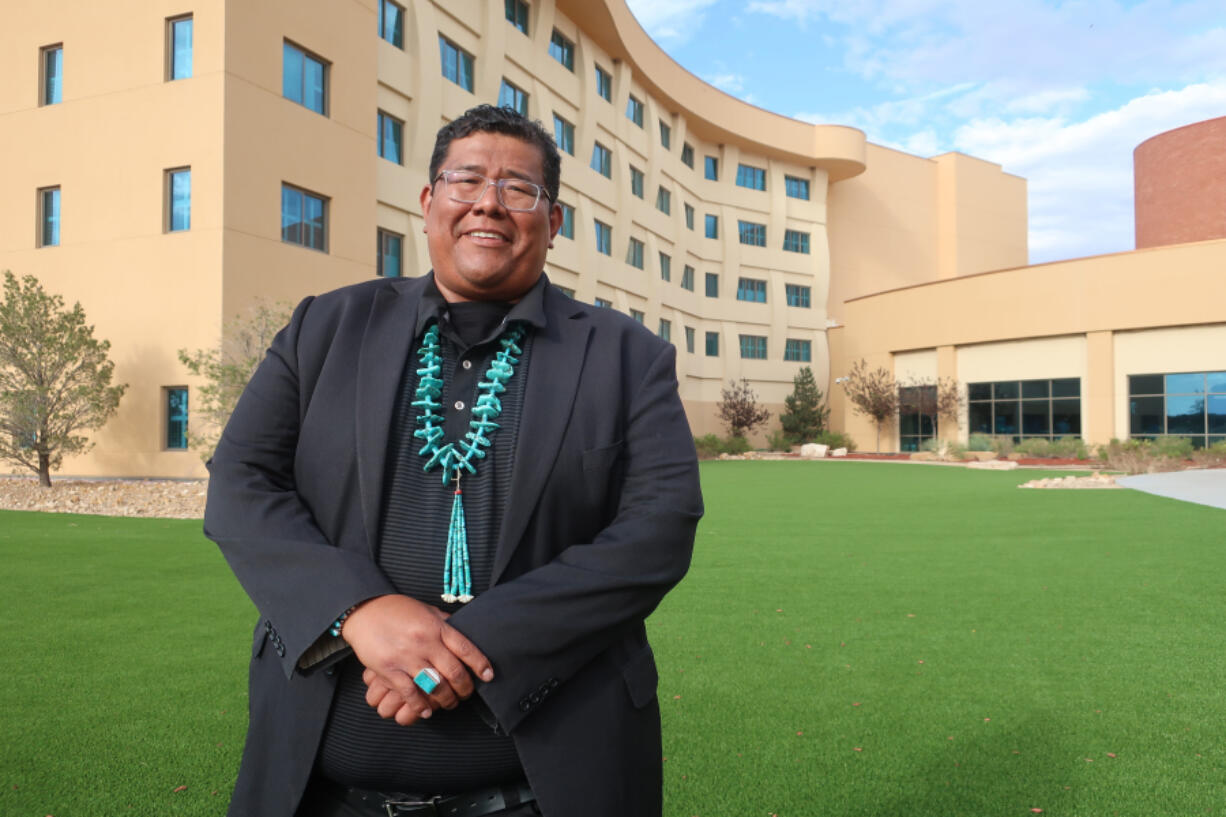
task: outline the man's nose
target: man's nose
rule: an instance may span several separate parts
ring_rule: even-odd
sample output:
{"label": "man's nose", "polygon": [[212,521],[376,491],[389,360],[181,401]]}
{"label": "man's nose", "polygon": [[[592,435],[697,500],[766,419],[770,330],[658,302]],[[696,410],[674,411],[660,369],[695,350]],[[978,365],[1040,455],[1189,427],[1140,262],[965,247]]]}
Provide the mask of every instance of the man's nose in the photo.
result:
{"label": "man's nose", "polygon": [[499,199],[497,185],[494,180],[490,180],[480,198],[471,205],[473,209],[480,212],[505,212],[505,208]]}

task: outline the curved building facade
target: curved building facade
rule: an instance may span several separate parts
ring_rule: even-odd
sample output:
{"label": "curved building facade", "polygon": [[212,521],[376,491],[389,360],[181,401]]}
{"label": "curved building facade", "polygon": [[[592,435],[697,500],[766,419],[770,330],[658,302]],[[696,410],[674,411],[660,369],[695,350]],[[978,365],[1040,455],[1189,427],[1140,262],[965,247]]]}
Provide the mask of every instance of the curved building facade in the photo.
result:
{"label": "curved building facade", "polygon": [[1141,143],[1134,151],[1134,169],[1136,244],[1137,249],[1197,241],[1226,238],[1226,116],[1192,124],[1157,135]]}
{"label": "curved building facade", "polygon": [[422,275],[428,268],[419,200],[436,129],[473,105],[485,102],[514,105],[552,130],[563,151],[561,198],[568,220],[546,263],[549,277],[579,300],[624,311],[677,345],[680,389],[695,433],[721,432],[714,408],[728,379],[747,377],[776,416],[799,368],[809,365],[825,389],[838,356],[830,345],[850,313],[845,303],[872,293],[1026,263],[1025,181],[960,153],[925,159],[868,143],[857,129],[792,120],[737,101],[683,70],[649,39],[621,0],[458,0],[417,2],[296,0],[200,0],[191,9],[161,0],[69,1],[70,14],[33,0],[16,0],[19,24],[0,29],[0,111],[4,116],[0,170],[0,267],[37,276],[47,288],[82,303],[99,336],[111,340],[117,380],[130,384],[118,416],[97,434],[93,452],[65,462],[65,473],[164,476],[202,476],[201,457],[183,447],[201,385],[179,364],[176,351],[217,345],[225,324],[260,302],[287,302],[376,275]]}

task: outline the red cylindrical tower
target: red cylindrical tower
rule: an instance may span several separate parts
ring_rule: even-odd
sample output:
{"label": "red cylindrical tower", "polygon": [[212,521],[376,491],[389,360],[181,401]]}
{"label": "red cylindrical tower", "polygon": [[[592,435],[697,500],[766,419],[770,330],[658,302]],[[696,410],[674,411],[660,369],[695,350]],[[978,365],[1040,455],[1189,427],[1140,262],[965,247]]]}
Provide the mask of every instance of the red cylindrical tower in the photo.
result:
{"label": "red cylindrical tower", "polygon": [[1226,237],[1226,116],[1185,126],[1159,134],[1140,144],[1134,151],[1135,221],[1135,241],[1137,249]]}

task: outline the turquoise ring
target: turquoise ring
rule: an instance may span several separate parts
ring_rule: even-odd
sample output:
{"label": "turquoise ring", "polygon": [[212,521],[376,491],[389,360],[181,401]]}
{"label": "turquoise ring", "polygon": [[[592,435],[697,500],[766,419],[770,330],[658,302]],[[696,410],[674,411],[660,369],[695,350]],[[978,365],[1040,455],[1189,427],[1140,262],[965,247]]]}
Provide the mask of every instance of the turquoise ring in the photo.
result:
{"label": "turquoise ring", "polygon": [[424,668],[414,678],[415,685],[428,695],[432,693],[438,686],[442,680],[437,670],[430,668]]}

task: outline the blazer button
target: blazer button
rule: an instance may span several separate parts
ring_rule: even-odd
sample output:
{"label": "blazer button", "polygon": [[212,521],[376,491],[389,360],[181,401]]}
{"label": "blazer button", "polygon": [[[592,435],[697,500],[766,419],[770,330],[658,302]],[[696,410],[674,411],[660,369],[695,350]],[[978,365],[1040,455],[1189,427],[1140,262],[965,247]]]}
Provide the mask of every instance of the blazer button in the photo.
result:
{"label": "blazer button", "polygon": [[551,678],[548,682],[549,689],[555,689],[559,685],[559,681],[555,678]]}
{"label": "blazer button", "polygon": [[284,657],[285,653],[285,648],[283,644],[277,642],[276,647],[276,651],[280,657]]}
{"label": "blazer button", "polygon": [[529,696],[529,701],[534,705],[538,705],[541,701],[541,696],[539,692],[532,692]]}
{"label": "blazer button", "polygon": [[523,712],[528,712],[532,707],[532,705],[527,698],[519,700],[519,709]]}

